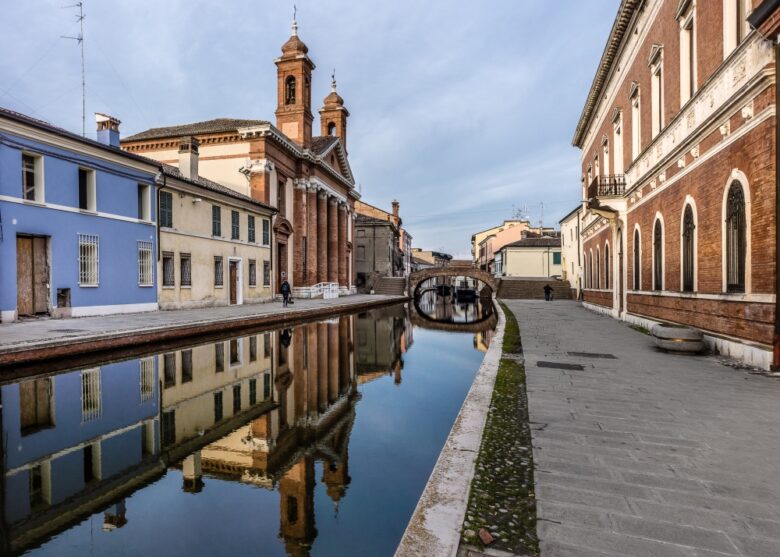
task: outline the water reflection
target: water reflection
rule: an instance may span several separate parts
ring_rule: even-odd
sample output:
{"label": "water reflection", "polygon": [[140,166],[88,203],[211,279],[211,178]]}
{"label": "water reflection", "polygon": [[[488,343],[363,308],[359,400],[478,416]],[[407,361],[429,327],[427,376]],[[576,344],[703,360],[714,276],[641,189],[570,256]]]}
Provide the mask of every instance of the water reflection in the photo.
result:
{"label": "water reflection", "polygon": [[[159,526],[149,515],[159,511],[162,523],[173,519],[163,511],[165,502],[175,499],[163,477],[180,477],[179,492],[199,499],[213,487],[221,494],[227,484],[268,491],[277,495],[278,541],[251,528],[254,543],[263,543],[263,552],[308,556],[318,536],[316,494],[321,485],[336,515],[350,488],[349,446],[361,394],[357,387],[390,375],[394,385],[401,385],[404,357],[414,343],[413,309],[401,305],[357,316],[348,316],[278,331],[264,332],[135,359],[24,380],[1,386],[4,479],[0,493],[0,537],[4,554],[15,554],[40,546],[33,554],[82,555],[89,545],[97,554],[110,553],[119,542],[125,553],[141,554],[149,536],[158,548],[167,545],[152,533]],[[394,547],[424,482],[479,362],[464,352],[464,368],[447,386],[458,391],[439,418],[434,407],[428,408],[439,446],[426,447],[426,471],[413,479],[417,491],[411,494],[382,543]],[[343,540],[327,535],[319,553],[337,554]],[[176,540],[183,554],[214,554],[206,549]],[[211,514],[203,513],[192,524],[209,536]],[[457,337],[436,338],[436,343],[463,344]],[[371,500],[360,494],[354,497],[363,507]],[[145,512],[145,497],[155,499],[155,505]],[[328,532],[337,526],[329,516],[325,518]],[[102,523],[97,534],[92,525],[97,519]],[[129,529],[131,537],[119,535]]]}

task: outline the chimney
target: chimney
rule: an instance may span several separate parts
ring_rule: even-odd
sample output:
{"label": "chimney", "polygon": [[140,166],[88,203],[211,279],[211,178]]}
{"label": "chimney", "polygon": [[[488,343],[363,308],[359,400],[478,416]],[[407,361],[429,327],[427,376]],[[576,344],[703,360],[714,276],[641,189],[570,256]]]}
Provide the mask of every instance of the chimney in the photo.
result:
{"label": "chimney", "polygon": [[109,115],[99,113],[95,113],[95,117],[97,128],[97,141],[101,143],[112,147],[119,148],[120,146],[120,141],[119,126],[121,121]]}
{"label": "chimney", "polygon": [[399,209],[400,205],[398,201],[393,199],[392,204],[392,212],[395,219],[398,219],[399,215]]}
{"label": "chimney", "polygon": [[189,179],[194,180],[198,178],[198,171],[199,155],[198,153],[199,141],[196,137],[189,136],[182,138],[179,149],[179,169],[182,175]]}

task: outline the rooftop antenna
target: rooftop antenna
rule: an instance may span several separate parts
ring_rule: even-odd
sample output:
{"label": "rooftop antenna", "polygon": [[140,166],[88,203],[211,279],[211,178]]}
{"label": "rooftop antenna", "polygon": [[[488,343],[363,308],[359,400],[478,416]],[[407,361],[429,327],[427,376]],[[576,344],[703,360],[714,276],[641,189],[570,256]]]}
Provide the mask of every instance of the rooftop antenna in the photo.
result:
{"label": "rooftop antenna", "polygon": [[75,4],[63,7],[64,9],[71,8],[78,8],[79,12],[75,17],[80,26],[80,31],[78,36],[61,36],[61,38],[77,41],[81,52],[81,66],[82,88],[82,136],[86,137],[86,113],[85,90],[85,69],[84,46],[84,32],[83,23],[85,16],[83,12],[83,2],[80,1]]}

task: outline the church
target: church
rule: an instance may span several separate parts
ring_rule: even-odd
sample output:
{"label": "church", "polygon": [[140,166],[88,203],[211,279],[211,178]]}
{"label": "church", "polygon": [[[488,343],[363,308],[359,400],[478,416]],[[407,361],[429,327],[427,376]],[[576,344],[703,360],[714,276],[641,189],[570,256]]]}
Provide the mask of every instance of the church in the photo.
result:
{"label": "church", "polygon": [[349,113],[336,89],[335,77],[320,110],[320,135],[313,136],[314,118],[311,107],[311,78],[315,65],[308,54],[308,48],[298,35],[297,23],[293,21],[291,37],[282,45],[282,55],[276,59],[278,104],[274,121],[224,118],[147,130],[121,140],[121,147],[126,151],[178,166],[182,150],[197,158],[197,168],[201,177],[214,181],[277,209],[272,226],[272,290],[278,293],[281,284],[286,278],[292,287],[294,298],[333,297],[355,293],[355,263],[353,245],[355,214],[354,203],[359,197],[347,156],[347,120]]}

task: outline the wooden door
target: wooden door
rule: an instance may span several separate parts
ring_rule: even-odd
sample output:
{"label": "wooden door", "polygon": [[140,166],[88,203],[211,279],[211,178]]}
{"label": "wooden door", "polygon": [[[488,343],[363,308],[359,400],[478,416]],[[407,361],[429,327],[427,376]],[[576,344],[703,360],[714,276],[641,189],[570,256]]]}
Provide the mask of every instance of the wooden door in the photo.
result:
{"label": "wooden door", "polygon": [[229,265],[230,285],[230,304],[236,304],[237,302],[238,273],[237,270],[238,265],[236,261],[230,261]]}
{"label": "wooden door", "polygon": [[17,237],[17,256],[16,260],[17,272],[17,311],[18,315],[34,315],[33,263],[33,237]]}
{"label": "wooden door", "polygon": [[47,238],[43,237],[33,237],[33,288],[34,310],[35,314],[47,313],[49,308],[49,273],[47,251]]}

